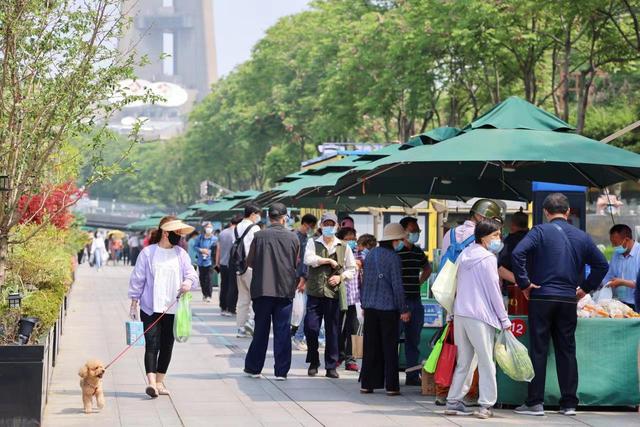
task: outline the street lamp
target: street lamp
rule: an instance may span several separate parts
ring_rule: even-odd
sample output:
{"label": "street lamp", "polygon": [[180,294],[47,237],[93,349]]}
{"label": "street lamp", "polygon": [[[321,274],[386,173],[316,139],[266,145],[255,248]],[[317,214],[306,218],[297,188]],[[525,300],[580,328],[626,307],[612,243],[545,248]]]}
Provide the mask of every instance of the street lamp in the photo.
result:
{"label": "street lamp", "polygon": [[21,306],[22,295],[19,293],[10,293],[7,298],[9,306],[9,308],[20,308]]}
{"label": "street lamp", "polygon": [[7,192],[10,190],[9,185],[9,177],[5,175],[0,175],[0,192]]}

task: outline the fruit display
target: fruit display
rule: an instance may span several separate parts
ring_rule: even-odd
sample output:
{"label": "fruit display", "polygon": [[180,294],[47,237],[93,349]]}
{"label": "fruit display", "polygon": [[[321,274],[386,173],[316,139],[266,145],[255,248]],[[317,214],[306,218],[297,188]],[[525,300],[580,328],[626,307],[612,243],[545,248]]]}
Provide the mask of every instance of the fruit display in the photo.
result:
{"label": "fruit display", "polygon": [[617,300],[609,299],[600,300],[596,303],[589,294],[579,301],[577,307],[578,313],[578,317],[583,318],[640,318],[640,314],[635,312],[627,305]]}

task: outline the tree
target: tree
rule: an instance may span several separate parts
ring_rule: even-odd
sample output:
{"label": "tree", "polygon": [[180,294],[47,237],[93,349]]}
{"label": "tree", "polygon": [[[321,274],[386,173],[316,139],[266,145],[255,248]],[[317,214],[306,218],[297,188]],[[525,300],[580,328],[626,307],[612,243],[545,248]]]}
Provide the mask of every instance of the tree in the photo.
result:
{"label": "tree", "polygon": [[[77,162],[78,156],[68,154],[69,141],[78,135],[92,134],[81,150],[87,152],[93,172],[84,183],[88,185],[113,173],[115,168],[103,163],[100,155],[102,150],[111,140],[103,125],[113,111],[133,100],[118,89],[118,81],[133,77],[134,56],[132,52],[118,52],[114,42],[128,24],[118,0],[94,0],[90,2],[76,2],[68,0],[3,0],[0,5],[0,175],[8,176],[8,188],[0,191],[0,286],[4,281],[8,245],[29,238],[40,229],[38,227],[28,236],[12,239],[11,228],[18,223],[37,197],[46,201],[55,190],[57,184],[66,180],[69,167]],[[69,204],[63,203],[58,209],[65,209]],[[58,212],[49,212],[49,217],[55,217]]]}

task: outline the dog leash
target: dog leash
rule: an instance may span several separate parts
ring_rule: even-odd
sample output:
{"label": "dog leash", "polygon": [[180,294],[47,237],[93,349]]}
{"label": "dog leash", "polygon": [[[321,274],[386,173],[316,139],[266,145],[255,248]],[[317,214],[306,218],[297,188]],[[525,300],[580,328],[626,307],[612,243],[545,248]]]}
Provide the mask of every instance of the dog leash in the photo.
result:
{"label": "dog leash", "polygon": [[166,308],[164,312],[148,327],[144,330],[142,334],[135,339],[131,344],[126,347],[110,362],[105,366],[105,371],[119,360],[128,351],[151,329],[155,326],[174,305],[178,302],[180,297],[178,297],[170,306]]}

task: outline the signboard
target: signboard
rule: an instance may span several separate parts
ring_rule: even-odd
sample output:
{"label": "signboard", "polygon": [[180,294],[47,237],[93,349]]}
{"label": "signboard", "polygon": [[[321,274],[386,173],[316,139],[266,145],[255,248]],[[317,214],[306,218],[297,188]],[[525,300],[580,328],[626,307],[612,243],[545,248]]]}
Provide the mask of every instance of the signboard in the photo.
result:
{"label": "signboard", "polygon": [[423,304],[424,310],[424,320],[423,327],[442,327],[444,323],[443,322],[443,309],[441,305],[434,301],[435,302],[427,302]]}

